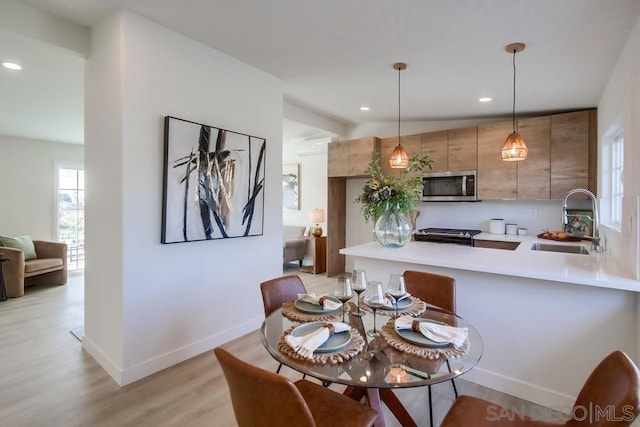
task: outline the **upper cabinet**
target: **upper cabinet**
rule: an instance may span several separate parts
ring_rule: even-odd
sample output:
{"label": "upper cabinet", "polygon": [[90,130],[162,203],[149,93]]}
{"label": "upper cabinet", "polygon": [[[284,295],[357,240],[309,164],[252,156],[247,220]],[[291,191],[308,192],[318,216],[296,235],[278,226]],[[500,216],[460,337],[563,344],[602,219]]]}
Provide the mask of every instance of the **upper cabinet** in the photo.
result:
{"label": "upper cabinet", "polygon": [[372,153],[375,151],[380,152],[380,139],[376,137],[368,137],[353,140],[332,142],[328,144],[328,177],[357,177],[366,176],[366,170],[371,160]]}
{"label": "upper cabinet", "polygon": [[[398,137],[382,138],[381,141],[381,147],[380,151],[381,157],[381,164],[382,172],[386,175],[397,174],[397,169],[393,170],[390,166],[389,160],[395,148],[398,144]],[[420,134],[414,135],[402,136],[401,140],[402,146],[405,150],[409,158],[417,155],[421,155],[421,147],[422,135]]]}
{"label": "upper cabinet", "polygon": [[421,155],[427,155],[432,162],[430,170],[434,172],[441,172],[448,171],[448,131],[444,130],[444,131],[431,132],[422,134],[421,139]]}
{"label": "upper cabinet", "polygon": [[[518,120],[518,130],[528,146],[528,157],[525,161],[507,162],[501,159],[501,149],[507,136],[512,132],[512,120],[470,127],[402,136],[402,145],[410,157],[417,155],[427,155],[432,161],[431,172],[477,170],[478,199],[483,200],[531,200],[560,199],[571,188],[586,188],[596,193],[596,110],[580,111]],[[397,137],[381,139],[371,137],[329,144],[328,177],[357,177],[366,176],[366,170],[374,149],[381,153],[381,170],[386,174],[396,174],[395,170],[391,169],[388,160],[398,143]]]}
{"label": "upper cabinet", "polygon": [[472,170],[477,170],[478,148],[478,126],[449,130],[448,133],[448,166],[447,170],[451,171]]}
{"label": "upper cabinet", "polygon": [[512,122],[500,122],[488,124],[478,126],[478,162],[477,177],[478,199],[482,200],[499,199],[517,199],[517,162],[506,162],[501,159],[501,150],[506,138],[512,131]]}
{"label": "upper cabinet", "polygon": [[526,143],[528,148],[528,154],[526,160],[517,162],[517,198],[521,200],[550,199],[550,160],[551,138],[551,116],[545,116],[543,117],[530,118],[518,120],[518,131]]}
{"label": "upper cabinet", "polygon": [[595,193],[596,188],[593,184],[596,172],[595,157],[594,153],[596,133],[595,127],[596,121],[595,109],[561,114],[551,116],[551,162],[550,166],[551,186],[551,199],[560,199],[569,190],[575,188],[587,188]]}

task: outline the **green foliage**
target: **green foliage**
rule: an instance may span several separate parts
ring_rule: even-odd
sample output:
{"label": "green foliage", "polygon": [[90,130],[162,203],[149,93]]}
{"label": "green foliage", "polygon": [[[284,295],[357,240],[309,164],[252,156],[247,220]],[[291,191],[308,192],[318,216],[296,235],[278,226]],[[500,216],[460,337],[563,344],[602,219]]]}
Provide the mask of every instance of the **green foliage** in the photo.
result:
{"label": "green foliage", "polygon": [[426,156],[415,156],[409,159],[409,168],[399,170],[399,176],[392,176],[383,174],[377,152],[373,152],[371,160],[366,171],[370,177],[365,183],[362,194],[357,197],[355,201],[361,203],[361,212],[367,221],[374,221],[389,207],[397,209],[410,217],[415,209],[415,204],[422,196],[422,170],[428,167],[430,170],[432,161]]}

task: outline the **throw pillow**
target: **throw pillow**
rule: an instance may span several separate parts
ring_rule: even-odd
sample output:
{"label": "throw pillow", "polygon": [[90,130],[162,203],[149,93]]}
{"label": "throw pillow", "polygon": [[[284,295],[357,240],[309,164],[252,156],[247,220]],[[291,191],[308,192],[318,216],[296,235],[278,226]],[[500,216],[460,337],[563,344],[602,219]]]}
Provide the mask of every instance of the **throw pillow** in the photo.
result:
{"label": "throw pillow", "polygon": [[26,261],[38,258],[37,257],[35,247],[31,238],[28,234],[24,236],[16,237],[8,237],[0,236],[0,245],[7,247],[22,250]]}

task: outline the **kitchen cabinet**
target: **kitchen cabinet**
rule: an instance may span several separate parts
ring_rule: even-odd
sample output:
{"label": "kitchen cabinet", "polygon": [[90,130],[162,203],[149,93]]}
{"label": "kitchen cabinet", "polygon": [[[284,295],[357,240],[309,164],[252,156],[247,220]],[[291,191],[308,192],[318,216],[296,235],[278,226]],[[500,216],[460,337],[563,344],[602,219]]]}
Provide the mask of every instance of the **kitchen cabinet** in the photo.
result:
{"label": "kitchen cabinet", "polygon": [[421,155],[426,156],[432,161],[431,168],[424,171],[443,172],[448,171],[448,131],[444,130],[445,131],[430,132],[421,134]]}
{"label": "kitchen cabinet", "polygon": [[595,161],[596,131],[596,118],[595,109],[575,112],[551,115],[551,159],[550,184],[551,188],[550,199],[561,199],[568,190],[575,188],[587,188],[595,193],[595,176],[597,172],[597,166]]}
{"label": "kitchen cabinet", "polygon": [[[390,166],[389,160],[395,148],[398,144],[398,137],[382,138],[381,140],[380,157],[382,172],[387,175],[398,175],[398,169],[392,169]],[[409,158],[417,155],[421,155],[422,143],[422,134],[418,134],[414,135],[402,136],[401,143]]]}
{"label": "kitchen cabinet", "polygon": [[478,200],[503,199],[509,199],[513,200],[517,198],[517,162],[513,162],[503,161],[501,157],[501,150],[506,138],[513,130],[511,121],[486,124],[478,126],[478,159],[477,178]]}
{"label": "kitchen cabinet", "polygon": [[449,130],[448,133],[448,171],[477,170],[478,138],[478,126]]}
{"label": "kitchen cabinet", "polygon": [[357,177],[366,176],[366,170],[371,160],[371,156],[374,151],[380,152],[380,139],[376,137],[368,137],[353,140],[332,142],[328,144],[328,177]]}
{"label": "kitchen cabinet", "polygon": [[518,131],[526,143],[528,150],[528,154],[526,160],[517,162],[517,195],[517,199],[522,200],[529,200],[550,199],[550,160],[551,138],[551,116],[545,116],[518,120]]}

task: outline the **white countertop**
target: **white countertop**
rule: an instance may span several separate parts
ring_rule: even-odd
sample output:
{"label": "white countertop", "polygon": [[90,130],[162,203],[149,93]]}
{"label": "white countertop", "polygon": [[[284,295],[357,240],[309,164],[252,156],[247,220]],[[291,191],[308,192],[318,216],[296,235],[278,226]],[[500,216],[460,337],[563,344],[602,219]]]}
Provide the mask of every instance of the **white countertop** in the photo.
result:
{"label": "white countertop", "polygon": [[629,272],[625,271],[612,256],[604,254],[572,254],[531,250],[531,246],[536,242],[563,245],[581,245],[590,250],[590,241],[574,242],[559,242],[537,238],[536,236],[504,235],[482,233],[474,237],[479,240],[512,241],[522,242],[516,250],[508,250],[472,247],[453,244],[424,242],[411,242],[400,248],[386,248],[375,242],[340,249],[340,253],[344,255],[450,268],[521,277],[639,292],[640,288],[640,281],[634,280]]}

